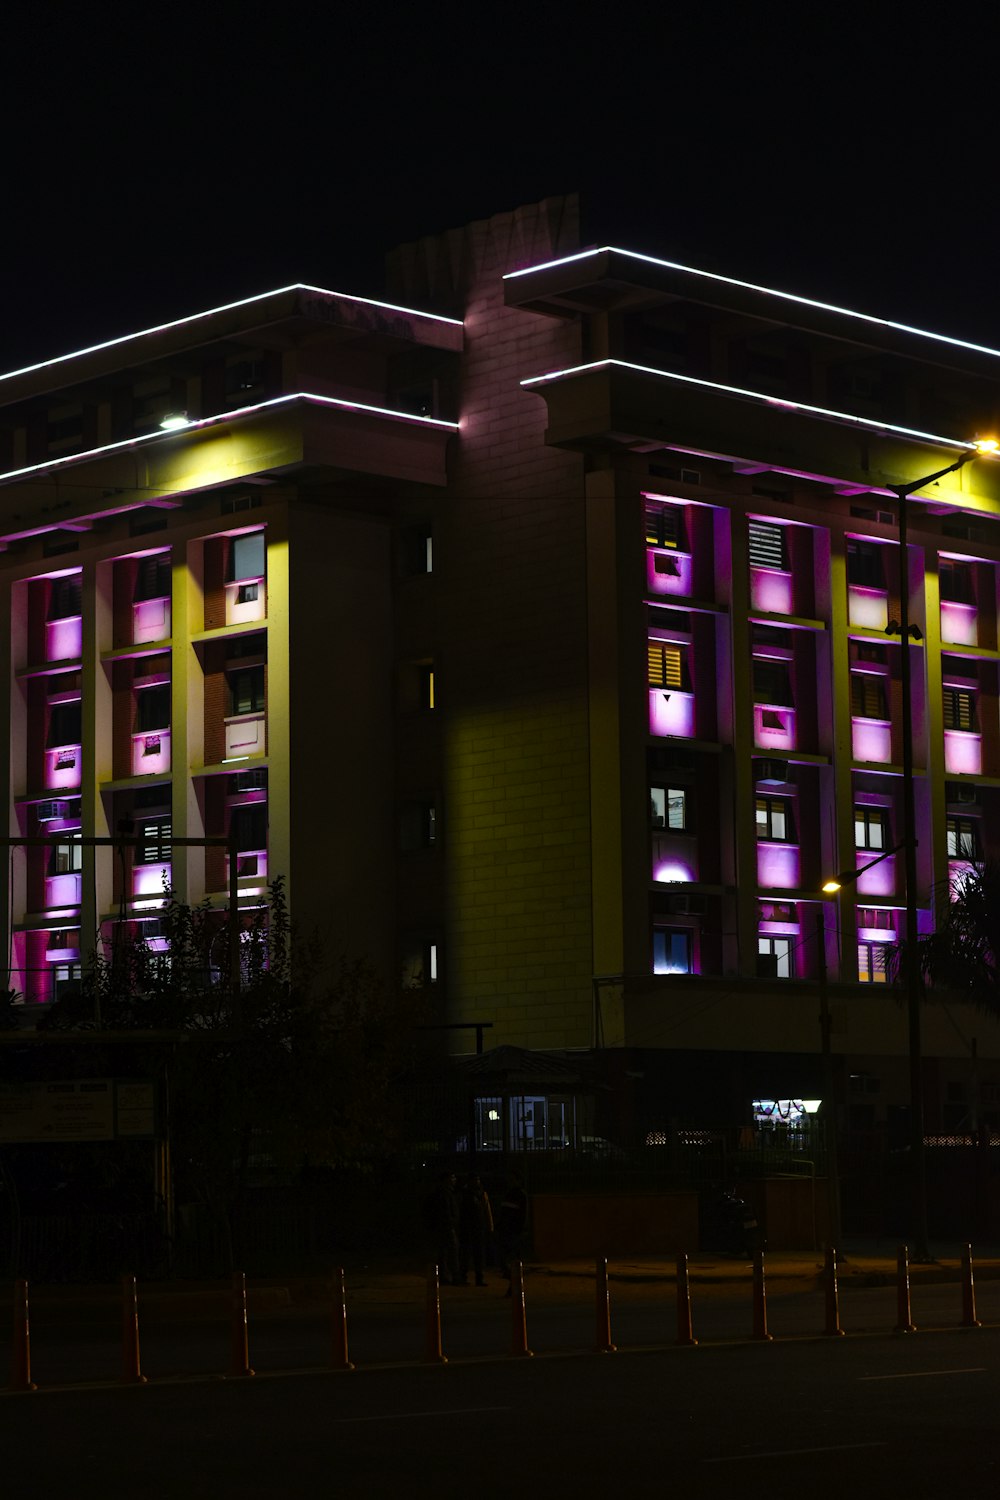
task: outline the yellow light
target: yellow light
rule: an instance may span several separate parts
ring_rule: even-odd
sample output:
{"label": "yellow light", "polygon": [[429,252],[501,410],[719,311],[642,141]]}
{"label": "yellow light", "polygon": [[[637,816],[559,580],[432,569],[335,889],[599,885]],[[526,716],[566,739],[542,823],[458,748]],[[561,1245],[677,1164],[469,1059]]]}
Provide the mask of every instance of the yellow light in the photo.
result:
{"label": "yellow light", "polygon": [[835,893],[841,889],[841,883],[837,880],[832,878],[823,884],[822,888],[822,892],[831,894]]}
{"label": "yellow light", "polygon": [[979,453],[983,455],[994,454],[1000,451],[1000,439],[989,437],[975,440],[974,446]]}

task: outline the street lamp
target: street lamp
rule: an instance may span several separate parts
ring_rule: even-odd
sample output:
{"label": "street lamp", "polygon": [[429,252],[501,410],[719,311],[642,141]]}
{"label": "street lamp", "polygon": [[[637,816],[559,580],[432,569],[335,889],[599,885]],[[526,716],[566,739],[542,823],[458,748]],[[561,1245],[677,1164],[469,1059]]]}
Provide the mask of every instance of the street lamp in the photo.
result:
{"label": "street lamp", "polygon": [[924,1143],[924,1110],[922,1068],[921,1013],[923,983],[917,951],[918,941],[915,793],[913,765],[913,709],[911,693],[912,669],[909,642],[921,639],[918,629],[909,622],[908,500],[916,491],[959,469],[975,457],[998,452],[1000,442],[994,439],[977,440],[954,462],[913,482],[886,486],[898,500],[899,618],[888,623],[885,633],[900,636],[901,652],[903,824],[901,846],[904,853],[905,902],[905,942],[903,961],[908,1023],[908,1041],[910,1076],[910,1133],[912,1202],[911,1206],[914,1259],[922,1262],[929,1259]]}

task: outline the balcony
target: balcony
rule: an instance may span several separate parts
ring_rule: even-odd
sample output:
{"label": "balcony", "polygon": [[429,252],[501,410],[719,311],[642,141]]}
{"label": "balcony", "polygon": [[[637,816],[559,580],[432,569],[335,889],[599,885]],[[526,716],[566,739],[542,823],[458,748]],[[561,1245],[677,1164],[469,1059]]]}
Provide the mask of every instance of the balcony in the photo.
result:
{"label": "balcony", "polygon": [[133,606],[132,644],[142,644],[169,639],[171,632],[171,602],[166,598],[137,601]]}
{"label": "balcony", "polygon": [[793,576],[790,572],[754,566],[750,570],[750,589],[751,605],[754,610],[763,612],[790,615],[794,613],[794,583]]}
{"label": "balcony", "polygon": [[647,588],[650,595],[675,595],[690,597],[693,587],[693,559],[690,553],[669,549],[662,550],[649,548],[647,552]]}
{"label": "balcony", "polygon": [[892,762],[892,722],[855,716],[852,719],[852,754],[856,762],[887,764]]}
{"label": "balcony", "polygon": [[45,751],[45,788],[49,790],[78,789],[81,784],[81,747],[77,745],[50,748]]}
{"label": "balcony", "polygon": [[980,732],[952,729],[944,729],[944,748],[945,768],[947,773],[957,775],[969,774],[977,775],[982,773],[982,738]]}
{"label": "balcony", "polygon": [[794,708],[778,705],[767,705],[754,703],[754,747],[766,750],[787,750],[796,748],[796,717]]}
{"label": "balcony", "polygon": [[693,693],[674,689],[667,690],[656,688],[649,690],[649,725],[651,735],[690,738],[695,737],[695,701]]}
{"label": "balcony", "polygon": [[136,776],[169,773],[171,766],[171,736],[169,728],[148,733],[133,734],[132,738],[131,761],[131,775]]}
{"label": "balcony", "polygon": [[851,584],[848,589],[848,616],[850,626],[884,632],[888,621],[888,597],[886,589]]}
{"label": "balcony", "polygon": [[799,845],[759,840],[757,846],[757,885],[763,889],[793,890],[798,888],[800,881],[800,850]]}
{"label": "balcony", "polygon": [[48,662],[79,660],[82,653],[82,616],[71,616],[47,621],[45,628],[45,658]]}
{"label": "balcony", "polygon": [[976,646],[978,642],[978,610],[975,604],[942,599],[940,606],[940,622],[941,638],[944,643],[970,646]]}

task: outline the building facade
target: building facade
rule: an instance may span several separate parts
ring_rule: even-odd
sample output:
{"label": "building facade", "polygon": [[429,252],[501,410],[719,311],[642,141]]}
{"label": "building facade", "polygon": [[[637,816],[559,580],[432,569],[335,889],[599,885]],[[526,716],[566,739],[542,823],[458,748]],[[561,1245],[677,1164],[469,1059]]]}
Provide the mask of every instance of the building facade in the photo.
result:
{"label": "building facade", "polygon": [[[65,834],[65,842],[12,848],[5,901],[12,981],[29,1010],[74,982],[99,930],[126,920],[156,945],[165,882],[185,900],[226,902],[227,851],[171,841],[232,835],[241,901],[250,909],[280,873],[296,917],[392,975],[433,985],[457,1051],[487,1024],[489,1046],[601,1054],[618,1079],[616,1129],[652,1140],[673,1121],[736,1123],[823,1096],[818,988],[828,986],[838,1081],[857,1132],[885,1140],[902,1119],[908,1092],[906,1019],[888,975],[904,919],[902,807],[901,587],[921,636],[911,647],[920,925],[928,931],[964,869],[1000,852],[1000,468],[978,457],[912,499],[906,577],[900,578],[895,486],[945,467],[998,425],[1000,352],[618,249],[580,250],[575,200],[559,198],[393,252],[384,302],[295,286],[6,375],[0,382],[0,529],[11,729],[4,767],[12,839]],[[923,1065],[929,1131],[1000,1125],[1000,1029],[959,1007],[927,1007]],[[481,1111],[481,1143],[561,1144],[580,1133],[573,1094],[546,1089]],[[74,841],[126,828],[142,841],[121,851]],[[870,865],[832,900],[820,892],[826,877]]]}

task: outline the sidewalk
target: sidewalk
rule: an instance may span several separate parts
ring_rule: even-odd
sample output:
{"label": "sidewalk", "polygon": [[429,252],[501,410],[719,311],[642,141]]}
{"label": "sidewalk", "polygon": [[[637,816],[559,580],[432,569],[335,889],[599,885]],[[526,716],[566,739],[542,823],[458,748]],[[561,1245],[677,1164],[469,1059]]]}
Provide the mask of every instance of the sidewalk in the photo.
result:
{"label": "sidewalk", "polygon": [[[420,1302],[426,1294],[426,1268],[389,1257],[345,1265],[345,1287],[349,1305],[390,1311]],[[143,1317],[183,1321],[228,1314],[232,1284],[222,1277],[214,1281],[158,1281],[138,1284]],[[334,1286],[330,1275],[248,1278],[248,1304],[254,1316],[276,1316],[329,1304]],[[546,1263],[527,1258],[524,1265],[525,1285],[534,1303],[585,1301],[593,1296],[595,1264],[592,1258],[580,1257]],[[120,1285],[31,1285],[30,1291],[32,1319],[47,1322],[54,1318],[102,1316],[120,1297]],[[615,1298],[633,1301],[652,1298],[676,1281],[676,1257],[608,1257],[608,1277]],[[886,1242],[850,1242],[837,1259],[840,1285],[873,1286],[893,1284],[897,1276],[897,1247]],[[819,1289],[824,1266],[822,1251],[777,1251],[765,1254],[767,1285],[771,1295]],[[689,1279],[700,1295],[724,1296],[750,1283],[751,1261],[714,1252],[694,1252],[689,1257]],[[961,1273],[961,1246],[932,1245],[932,1262],[910,1265],[911,1283],[957,1283]],[[442,1286],[442,1301],[486,1302],[506,1291],[506,1284],[494,1268],[487,1269],[487,1288]],[[973,1254],[976,1280],[1000,1280],[1000,1246],[991,1245]]]}

